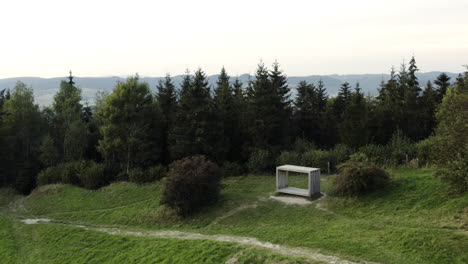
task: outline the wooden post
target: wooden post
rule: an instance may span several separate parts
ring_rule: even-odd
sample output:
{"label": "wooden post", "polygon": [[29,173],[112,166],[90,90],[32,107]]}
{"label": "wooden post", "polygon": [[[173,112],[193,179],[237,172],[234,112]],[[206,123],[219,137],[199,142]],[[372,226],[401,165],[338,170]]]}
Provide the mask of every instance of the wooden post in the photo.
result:
{"label": "wooden post", "polygon": [[330,174],[330,162],[327,162],[328,174]]}

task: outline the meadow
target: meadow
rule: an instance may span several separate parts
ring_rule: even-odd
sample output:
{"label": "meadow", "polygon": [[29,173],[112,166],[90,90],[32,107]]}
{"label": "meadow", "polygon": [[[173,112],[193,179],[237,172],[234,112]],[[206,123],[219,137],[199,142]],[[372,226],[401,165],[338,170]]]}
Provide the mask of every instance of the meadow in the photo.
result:
{"label": "meadow", "polygon": [[[178,217],[159,204],[161,189],[160,183],[141,185],[125,182],[118,182],[94,191],[68,185],[48,185],[37,188],[27,197],[17,195],[5,189],[0,191],[0,257],[12,263],[190,263],[303,263],[328,262],[282,254],[277,251],[270,251],[264,248],[227,242],[125,235],[125,231],[151,232],[172,231],[211,236],[221,235],[252,238],[286,247],[310,249],[322,254],[356,262],[365,261],[383,263],[468,263],[468,195],[448,196],[446,185],[433,175],[433,169],[391,169],[392,183],[384,190],[359,197],[334,197],[331,181],[335,175],[322,176],[322,191],[329,194],[324,198],[306,205],[290,205],[271,199],[275,194],[275,179],[269,175],[253,175],[225,178],[220,200],[197,214],[185,219]],[[29,218],[49,218],[52,222],[27,225],[17,220]],[[293,176],[290,180],[292,185],[301,186],[306,182],[303,176]],[[124,233],[99,232],[100,228],[120,230]]]}

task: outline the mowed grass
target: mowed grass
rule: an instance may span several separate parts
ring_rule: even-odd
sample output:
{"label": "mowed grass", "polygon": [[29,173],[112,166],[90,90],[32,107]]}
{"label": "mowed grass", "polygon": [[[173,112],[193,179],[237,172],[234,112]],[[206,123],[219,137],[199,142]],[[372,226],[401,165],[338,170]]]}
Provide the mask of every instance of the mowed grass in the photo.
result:
{"label": "mowed grass", "polygon": [[[468,196],[451,197],[446,195],[448,187],[432,175],[433,170],[391,169],[392,184],[384,190],[360,197],[347,198],[330,196],[320,203],[329,211],[319,210],[314,203],[306,206],[287,205],[267,198],[275,193],[275,179],[271,176],[252,176],[236,177],[225,179],[220,201],[188,219],[168,219],[157,217],[161,212],[158,204],[161,190],[159,183],[148,185],[139,185],[128,183],[116,183],[96,191],[85,190],[74,186],[62,185],[47,186],[37,190],[24,201],[24,206],[27,210],[23,216],[48,217],[58,221],[111,226],[127,226],[150,229],[169,229],[211,234],[223,234],[255,237],[261,240],[291,246],[315,248],[327,254],[335,255],[352,260],[365,260],[386,263],[468,263]],[[305,187],[307,183],[306,176],[290,175],[290,186]],[[322,176],[322,190],[332,195],[331,179],[335,176]]]}

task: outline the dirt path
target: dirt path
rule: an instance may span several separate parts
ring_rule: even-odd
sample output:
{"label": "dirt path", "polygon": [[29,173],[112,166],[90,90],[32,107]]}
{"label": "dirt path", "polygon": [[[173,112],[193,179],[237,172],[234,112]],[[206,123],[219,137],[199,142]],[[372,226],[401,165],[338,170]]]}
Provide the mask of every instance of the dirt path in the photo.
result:
{"label": "dirt path", "polygon": [[289,247],[262,241],[252,237],[247,237],[224,235],[212,235],[178,231],[152,231],[140,229],[127,229],[119,228],[97,227],[59,223],[55,223],[49,219],[24,219],[20,221],[26,224],[49,224],[67,226],[80,228],[92,231],[105,233],[111,235],[143,237],[160,238],[166,238],[186,240],[207,240],[221,242],[227,242],[234,243],[245,246],[251,246],[266,249],[271,252],[287,256],[303,258],[309,260],[322,262],[332,264],[355,264],[359,263],[376,264],[371,262],[353,262],[334,256],[327,255],[320,253],[316,250],[305,248],[293,247]]}

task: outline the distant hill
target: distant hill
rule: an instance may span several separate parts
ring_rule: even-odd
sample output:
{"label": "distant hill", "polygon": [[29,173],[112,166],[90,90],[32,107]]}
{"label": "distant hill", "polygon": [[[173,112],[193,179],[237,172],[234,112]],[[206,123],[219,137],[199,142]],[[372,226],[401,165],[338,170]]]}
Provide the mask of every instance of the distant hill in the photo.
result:
{"label": "distant hill", "polygon": [[[305,80],[310,83],[316,83],[321,79],[324,83],[327,90],[328,94],[332,96],[336,95],[341,84],[348,81],[354,87],[356,82],[359,82],[362,90],[365,94],[376,95],[379,87],[382,80],[387,81],[389,78],[389,74],[364,74],[342,75],[333,74],[333,75],[288,76],[288,82],[292,89],[292,95],[295,95],[295,88],[300,81]],[[51,104],[53,97],[58,90],[61,79],[66,81],[66,77],[50,78],[26,77],[19,77],[13,78],[0,79],[0,90],[7,88],[14,88],[16,81],[22,81],[33,88],[36,102],[41,105],[47,105]],[[125,81],[125,78],[119,77],[75,77],[74,81],[78,87],[82,89],[83,100],[93,104],[96,92],[100,90],[111,91],[115,86],[119,82]],[[420,83],[423,87],[428,80],[434,81],[441,72],[427,72],[425,73],[416,73]],[[142,77],[141,80],[148,83],[154,92],[156,89],[156,85],[162,77]],[[244,84],[255,77],[247,74],[243,74],[238,77]],[[215,86],[218,75],[212,75],[208,77],[210,85]],[[173,76],[174,82],[178,85],[182,82],[183,75]],[[446,73],[453,82],[459,73]],[[231,82],[235,79],[231,77]]]}

